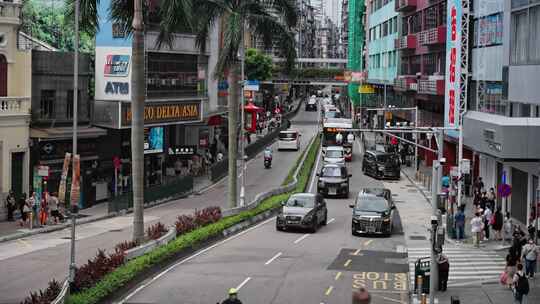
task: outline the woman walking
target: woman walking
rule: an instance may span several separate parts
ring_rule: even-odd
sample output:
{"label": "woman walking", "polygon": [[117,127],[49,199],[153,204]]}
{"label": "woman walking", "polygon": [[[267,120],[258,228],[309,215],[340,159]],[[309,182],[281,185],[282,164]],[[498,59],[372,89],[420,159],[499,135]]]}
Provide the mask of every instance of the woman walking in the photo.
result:
{"label": "woman walking", "polygon": [[501,208],[497,208],[496,211],[493,216],[492,221],[492,227],[495,232],[495,238],[496,240],[501,241],[502,239],[502,235],[501,231],[503,227],[503,218],[501,210]]}
{"label": "woman walking", "polygon": [[20,226],[24,227],[27,223],[30,229],[30,220],[31,210],[32,206],[29,199],[26,198],[26,193],[23,193],[21,198],[19,202],[20,206],[21,213],[21,217]]}

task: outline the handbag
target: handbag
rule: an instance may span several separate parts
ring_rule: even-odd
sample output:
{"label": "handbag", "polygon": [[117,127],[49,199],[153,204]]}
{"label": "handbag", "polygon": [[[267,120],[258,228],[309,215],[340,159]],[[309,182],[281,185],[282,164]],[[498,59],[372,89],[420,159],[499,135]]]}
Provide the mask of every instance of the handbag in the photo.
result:
{"label": "handbag", "polygon": [[503,271],[500,276],[499,280],[502,285],[507,285],[507,283],[508,275],[506,271]]}
{"label": "handbag", "polygon": [[489,221],[490,226],[491,225],[494,225],[495,223],[495,215],[492,215]]}

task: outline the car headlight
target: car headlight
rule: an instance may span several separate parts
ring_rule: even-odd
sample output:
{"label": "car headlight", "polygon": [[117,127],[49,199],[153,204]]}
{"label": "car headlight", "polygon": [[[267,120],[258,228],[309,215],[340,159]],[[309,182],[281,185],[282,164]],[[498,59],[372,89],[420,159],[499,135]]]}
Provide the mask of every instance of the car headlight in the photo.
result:
{"label": "car headlight", "polygon": [[384,166],[380,165],[378,167],[379,172],[380,171],[384,171]]}
{"label": "car headlight", "polygon": [[344,183],[346,182],[342,183],[339,185],[342,187],[347,187],[348,185],[348,183]]}
{"label": "car headlight", "polygon": [[390,218],[384,218],[383,221],[384,222],[386,223],[390,222]]}

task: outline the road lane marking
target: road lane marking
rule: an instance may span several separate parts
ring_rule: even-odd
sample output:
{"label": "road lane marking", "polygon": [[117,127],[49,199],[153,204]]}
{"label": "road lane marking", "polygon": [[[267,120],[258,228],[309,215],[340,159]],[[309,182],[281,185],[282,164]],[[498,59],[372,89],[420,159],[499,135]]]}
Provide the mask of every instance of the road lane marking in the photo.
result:
{"label": "road lane marking", "polygon": [[327,223],[327,224],[331,223],[335,221],[335,218],[331,218]]}
{"label": "road lane marking", "polygon": [[144,283],[120,301],[118,304],[123,304],[136,294],[141,290],[153,283],[176,267],[189,261],[221,245],[239,237],[251,231],[260,227],[261,226],[266,224],[271,221],[275,220],[276,217],[272,217],[267,220],[263,222],[245,230],[237,234],[223,240],[200,251],[186,258],[171,266],[155,276],[149,281],[146,283]]}
{"label": "road lane marking", "polygon": [[406,302],[399,300],[383,296],[375,295],[373,296],[379,298],[396,303],[405,304]]}
{"label": "road lane marking", "polygon": [[364,246],[367,246],[372,243],[373,240],[368,240],[364,242]]}
{"label": "road lane marking", "polygon": [[239,291],[245,284],[251,280],[251,277],[248,277],[236,287],[236,290]]}
{"label": "road lane marking", "polygon": [[356,251],[351,254],[352,255],[356,256],[359,255],[359,254],[361,250],[362,249],[357,249]]}
{"label": "road lane marking", "polygon": [[31,247],[30,244],[23,239],[17,239],[17,242],[25,246],[26,247]]}
{"label": "road lane marking", "polygon": [[319,147],[319,151],[316,163],[315,169],[316,170],[312,171],[312,177],[309,189],[308,188],[308,192],[312,193],[313,186],[316,179],[315,178],[318,170],[318,166],[319,166],[322,149],[320,148]]}
{"label": "road lane marking", "polygon": [[309,236],[309,234],[304,234],[304,235],[300,237],[296,240],[295,239],[294,244],[297,244]]}
{"label": "road lane marking", "polygon": [[329,286],[326,291],[325,294],[327,296],[328,296],[332,293],[333,289],[333,286]]}
{"label": "road lane marking", "polygon": [[335,277],[336,282],[340,277],[341,277],[342,273],[343,272],[338,272]]}
{"label": "road lane marking", "polygon": [[266,262],[265,265],[269,265],[271,263],[280,256],[282,255],[282,252],[280,252],[278,253]]}
{"label": "road lane marking", "polygon": [[350,259],[349,259],[344,263],[344,267],[347,267],[351,264],[352,260]]}

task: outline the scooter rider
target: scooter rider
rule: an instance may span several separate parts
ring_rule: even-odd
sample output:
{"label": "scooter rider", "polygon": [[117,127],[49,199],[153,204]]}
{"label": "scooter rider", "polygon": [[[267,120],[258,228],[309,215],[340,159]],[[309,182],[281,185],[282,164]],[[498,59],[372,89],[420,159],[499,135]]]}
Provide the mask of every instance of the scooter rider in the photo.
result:
{"label": "scooter rider", "polygon": [[268,159],[272,160],[272,151],[271,147],[266,147],[264,151],[264,158],[265,160]]}
{"label": "scooter rider", "polygon": [[237,297],[237,292],[236,288],[230,288],[228,293],[229,295],[229,297],[221,303],[224,304],[242,304],[242,303]]}

